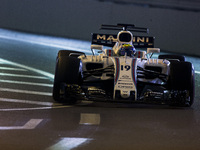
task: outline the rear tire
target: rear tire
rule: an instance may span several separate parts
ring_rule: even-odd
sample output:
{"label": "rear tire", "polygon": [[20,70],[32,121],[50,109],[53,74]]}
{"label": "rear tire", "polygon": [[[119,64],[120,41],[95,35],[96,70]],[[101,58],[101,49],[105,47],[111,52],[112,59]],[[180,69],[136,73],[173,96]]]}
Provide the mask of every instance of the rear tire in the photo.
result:
{"label": "rear tire", "polygon": [[[60,50],[58,53],[57,59],[58,58],[65,56],[69,56],[72,55],[74,57],[78,57],[80,53],[80,55],[85,55],[85,53],[77,51],[67,50]],[[73,55],[73,54],[77,54],[78,55]]]}
{"label": "rear tire", "polygon": [[158,59],[166,59],[170,61],[171,60],[176,59],[182,62],[185,62],[185,57],[181,55],[160,55],[159,54]]}

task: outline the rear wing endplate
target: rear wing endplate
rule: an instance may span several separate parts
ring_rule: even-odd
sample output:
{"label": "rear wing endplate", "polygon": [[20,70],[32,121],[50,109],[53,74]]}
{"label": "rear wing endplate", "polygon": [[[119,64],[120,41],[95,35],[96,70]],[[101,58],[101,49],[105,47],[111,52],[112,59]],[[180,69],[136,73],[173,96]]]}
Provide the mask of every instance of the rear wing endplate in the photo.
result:
{"label": "rear wing endplate", "polygon": [[[105,45],[103,46],[113,47],[117,41],[117,35],[111,34],[104,34],[92,33],[92,44]],[[144,36],[133,36],[133,44],[135,48],[153,48],[154,46],[154,37]]]}

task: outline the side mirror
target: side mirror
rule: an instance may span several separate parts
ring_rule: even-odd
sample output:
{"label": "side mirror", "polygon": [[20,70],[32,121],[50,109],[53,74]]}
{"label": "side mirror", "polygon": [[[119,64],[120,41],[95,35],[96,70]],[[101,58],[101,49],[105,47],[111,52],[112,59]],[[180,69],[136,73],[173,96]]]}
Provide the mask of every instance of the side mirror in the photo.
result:
{"label": "side mirror", "polygon": [[156,53],[160,53],[160,48],[147,48],[147,54]]}
{"label": "side mirror", "polygon": [[103,45],[91,45],[91,49],[95,49],[100,50],[102,51],[103,49]]}

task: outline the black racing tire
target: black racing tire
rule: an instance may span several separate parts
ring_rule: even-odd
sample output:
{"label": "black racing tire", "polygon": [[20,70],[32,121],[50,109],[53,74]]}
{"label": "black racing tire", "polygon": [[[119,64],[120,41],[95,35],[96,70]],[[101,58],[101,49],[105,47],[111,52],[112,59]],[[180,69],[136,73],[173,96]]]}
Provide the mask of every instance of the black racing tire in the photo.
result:
{"label": "black racing tire", "polygon": [[[170,68],[169,85],[169,89],[172,90],[187,90],[189,91],[190,101],[188,105],[186,105],[190,107],[193,103],[194,102],[195,90],[195,77],[194,68],[192,64],[193,63],[188,62],[184,62],[174,61],[170,63]],[[181,103],[180,106],[182,105]]]}
{"label": "black racing tire", "polygon": [[58,59],[57,57],[56,66],[54,80],[53,92],[53,96],[54,100],[58,102],[75,103],[76,101],[75,99],[71,101],[71,99],[64,99],[60,98],[60,92],[61,86],[63,83],[68,84],[74,84],[79,85],[81,82],[80,63],[80,59],[76,58],[77,57],[64,56],[60,56]]}
{"label": "black racing tire", "polygon": [[[81,54],[85,55],[85,53],[77,51],[69,50],[60,50],[58,53],[57,59],[58,58],[65,56],[70,56],[70,54],[80,54],[81,56]],[[71,55],[74,57],[78,57],[80,55]]]}
{"label": "black racing tire", "polygon": [[185,62],[185,56],[179,55],[160,55],[159,54],[158,59],[167,59],[168,60],[173,59],[171,60],[176,59],[177,59],[182,62]]}

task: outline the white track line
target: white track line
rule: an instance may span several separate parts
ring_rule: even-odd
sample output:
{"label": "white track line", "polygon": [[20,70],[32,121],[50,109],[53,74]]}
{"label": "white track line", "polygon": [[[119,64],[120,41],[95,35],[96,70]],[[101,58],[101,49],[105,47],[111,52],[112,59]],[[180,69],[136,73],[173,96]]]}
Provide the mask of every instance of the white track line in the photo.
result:
{"label": "white track line", "polygon": [[73,107],[71,106],[64,105],[62,106],[56,106],[48,107],[50,106],[44,107],[40,107],[26,108],[12,108],[4,109],[0,109],[0,112],[15,111],[25,111],[36,110],[40,110],[53,109],[66,108]]}
{"label": "white track line", "polygon": [[67,150],[70,150],[75,148],[86,142],[90,141],[92,139],[87,138],[71,137],[64,137],[66,138],[62,138],[59,142],[52,146],[46,149],[49,150],[54,150],[58,149],[56,150],[62,150],[60,149],[65,150],[63,149]]}
{"label": "white track line", "polygon": [[21,93],[26,94],[40,95],[48,96],[52,96],[52,93],[46,92],[33,91],[23,90],[14,89],[6,88],[0,88],[0,91],[9,92]]}
{"label": "white track line", "polygon": [[20,64],[10,61],[0,58],[0,62],[7,64],[13,65],[13,66],[25,69],[38,73],[47,77],[51,79],[54,79],[54,75],[50,73],[37,69],[30,67]]}
{"label": "white track line", "polygon": [[79,124],[88,125],[99,125],[100,123],[100,114],[86,113],[81,113],[80,117],[80,121]]}
{"label": "white track line", "polygon": [[12,130],[27,129],[34,129],[44,120],[42,119],[30,119],[25,125],[21,126],[0,126],[0,130]]}
{"label": "white track line", "polygon": [[43,120],[44,119],[32,119],[28,121],[23,127],[23,129],[33,129],[37,127]]}
{"label": "white track line", "polygon": [[28,100],[15,99],[5,98],[0,98],[0,102],[6,102],[17,103],[32,104],[37,105],[52,106],[60,105],[60,104],[49,102],[34,101]]}
{"label": "white track line", "polygon": [[18,84],[28,85],[41,86],[49,87],[53,87],[53,84],[37,83],[31,82],[18,81],[10,80],[0,80],[1,83],[5,83]]}
{"label": "white track line", "polygon": [[0,73],[0,76],[7,76],[16,77],[29,78],[42,79],[49,79],[47,77],[41,76],[25,75],[17,74],[4,73]]}
{"label": "white track line", "polygon": [[200,74],[200,71],[195,71],[196,74]]}
{"label": "white track line", "polygon": [[6,67],[0,67],[0,70],[5,70],[18,71],[27,71],[27,70],[19,68]]}

